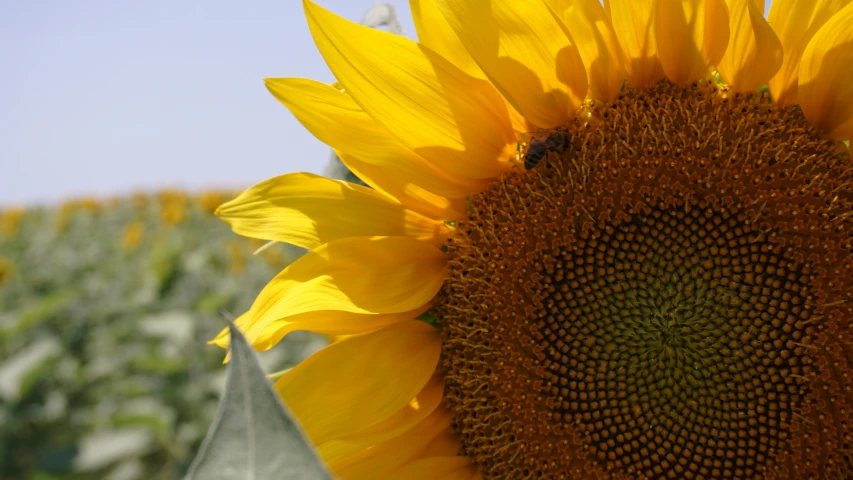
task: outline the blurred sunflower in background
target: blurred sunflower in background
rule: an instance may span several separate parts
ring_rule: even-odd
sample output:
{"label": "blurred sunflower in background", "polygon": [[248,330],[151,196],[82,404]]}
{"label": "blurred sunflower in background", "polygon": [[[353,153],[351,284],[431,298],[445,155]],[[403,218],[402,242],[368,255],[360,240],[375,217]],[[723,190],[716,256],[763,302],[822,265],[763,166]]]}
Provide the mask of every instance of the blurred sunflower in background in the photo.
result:
{"label": "blurred sunflower in background", "polygon": [[22,208],[11,208],[0,211],[0,231],[4,236],[11,237],[15,236],[18,232],[21,221],[24,216],[25,212]]}
{"label": "blurred sunflower in background", "polygon": [[175,190],[165,190],[158,193],[158,197],[160,209],[160,218],[168,225],[179,225],[186,220],[190,201],[189,197],[183,192]]}
{"label": "blurred sunflower in background", "polygon": [[[372,189],[300,172],[260,182],[217,211],[240,235],[295,244],[310,250],[271,281],[237,323],[258,350],[268,349],[295,329],[345,336],[287,372],[274,384],[335,476],[342,478],[707,478],[843,479],[853,477],[853,338],[851,294],[853,290],[853,167],[846,143],[853,134],[853,5],[841,0],[775,0],[765,21],[762,2],[749,0],[584,0],[410,0],[420,43],[351,23],[308,1],[303,1],[311,35],[342,88],[300,78],[267,79],[268,90]],[[225,332],[213,341],[227,347]]]}
{"label": "blurred sunflower in background", "polygon": [[202,210],[208,213],[214,213],[217,208],[228,199],[227,195],[222,192],[216,191],[204,191],[196,200],[197,203]]}
{"label": "blurred sunflower in background", "polygon": [[144,222],[138,219],[135,219],[127,224],[124,228],[122,234],[122,243],[125,249],[132,252],[137,250],[143,242],[145,233],[145,226]]}

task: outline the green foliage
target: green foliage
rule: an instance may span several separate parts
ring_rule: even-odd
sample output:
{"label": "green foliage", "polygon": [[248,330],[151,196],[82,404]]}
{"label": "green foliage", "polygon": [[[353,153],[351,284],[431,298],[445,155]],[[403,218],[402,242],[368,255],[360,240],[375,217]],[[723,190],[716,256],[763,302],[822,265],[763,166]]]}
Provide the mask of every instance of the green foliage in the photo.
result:
{"label": "green foliage", "polygon": [[186,480],[231,480],[235,479],[260,480],[275,478],[313,480],[331,480],[329,474],[306,440],[305,436],[286,410],[274,392],[254,352],[241,333],[229,319],[231,339],[231,359],[229,363],[225,390],[216,417],[192,466]]}
{"label": "green foliage", "polygon": [[[217,310],[245,311],[262,287],[299,253],[279,244],[254,257],[251,253],[262,244],[238,237],[210,213],[218,203],[232,195],[210,194],[194,199],[175,191],[151,196],[137,196],[100,203],[89,200],[67,203],[60,207],[0,211],[0,401],[0,479],[71,480],[105,478],[113,480],[149,479],[165,480],[182,479],[212,420],[224,382],[223,350],[206,344],[223,326]],[[287,369],[324,341],[306,334],[294,336],[262,357],[267,369]]]}

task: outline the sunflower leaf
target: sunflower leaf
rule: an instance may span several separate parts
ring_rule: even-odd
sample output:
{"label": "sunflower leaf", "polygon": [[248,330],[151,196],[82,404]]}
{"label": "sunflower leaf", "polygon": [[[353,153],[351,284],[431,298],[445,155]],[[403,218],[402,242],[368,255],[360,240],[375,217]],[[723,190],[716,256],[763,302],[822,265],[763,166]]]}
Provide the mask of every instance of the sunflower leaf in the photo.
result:
{"label": "sunflower leaf", "polygon": [[226,385],[216,416],[193,463],[185,480],[255,480],[280,479],[325,480],[331,478],[306,440],[299,427],[274,393],[254,351],[231,320],[227,320],[231,336],[231,359],[228,365]]}

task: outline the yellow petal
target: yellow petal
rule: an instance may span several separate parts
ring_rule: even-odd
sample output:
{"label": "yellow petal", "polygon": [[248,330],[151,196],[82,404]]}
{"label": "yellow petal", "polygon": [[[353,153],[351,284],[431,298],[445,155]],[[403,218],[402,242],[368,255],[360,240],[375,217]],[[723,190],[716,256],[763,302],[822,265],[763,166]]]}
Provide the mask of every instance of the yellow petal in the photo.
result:
{"label": "yellow petal", "polygon": [[[228,349],[230,345],[230,339],[229,328],[225,327],[219,332],[217,336],[208,342],[208,344],[216,345],[224,349]],[[238,317],[234,322],[237,327],[245,334],[246,333],[245,328],[248,318],[245,313]],[[230,361],[230,351],[226,356],[224,364]],[[249,344],[253,344],[253,340],[247,336],[246,338]]]}
{"label": "yellow petal", "polygon": [[409,170],[403,162],[396,162],[376,164],[367,162],[342,152],[335,151],[339,158],[354,174],[368,185],[380,192],[399,201],[405,206],[430,218],[444,220],[453,220],[461,218],[465,212],[465,198],[450,199],[430,192],[412,182],[414,179],[408,175]]}
{"label": "yellow petal", "polygon": [[430,163],[402,144],[362,110],[349,95],[327,84],[302,78],[265,79],[266,86],[273,95],[288,108],[306,129],[332,148],[379,166],[398,165],[404,176],[430,192],[450,198],[461,198],[481,191],[488,185],[487,181],[466,179],[454,176]]}
{"label": "yellow petal", "polygon": [[683,85],[696,81],[710,74],[723,57],[728,43],[729,35],[729,22],[727,8],[723,0],[658,0],[656,9],[655,31],[658,53],[665,75],[674,82]]}
{"label": "yellow petal", "polygon": [[853,138],[853,4],[850,4],[835,15],[814,35],[804,52],[800,66],[798,89],[799,89],[799,102],[804,114],[814,126],[826,132],[829,137],[838,140],[845,140]]}
{"label": "yellow petal", "polygon": [[449,480],[469,480],[473,477],[475,470],[472,462],[469,457],[457,456],[434,456],[417,460],[406,465],[391,475],[388,480],[398,479],[401,480],[432,480],[436,479]]}
{"label": "yellow petal", "polygon": [[557,18],[558,23],[567,35],[571,37],[577,47],[586,70],[589,84],[588,96],[592,98],[607,101],[611,100],[618,95],[627,76],[619,44],[609,17],[598,0],[545,0]]}
{"label": "yellow petal", "polygon": [[[487,80],[486,76],[464,47],[437,7],[434,0],[410,0],[410,7],[419,43],[431,49],[473,77]],[[511,104],[507,103],[507,109],[514,129],[518,132],[530,132],[535,131],[536,127],[529,123]]]}
{"label": "yellow petal", "polygon": [[355,24],[339,17],[307,0],[303,0],[309,26],[317,46],[332,71],[351,97],[377,122],[404,144],[440,168],[454,174],[473,179],[493,178],[509,170],[518,144],[503,100],[489,83],[470,76],[435,52],[403,37]]}
{"label": "yellow petal", "polygon": [[441,336],[439,331],[423,322],[410,321],[398,323],[372,333],[347,338],[326,347],[302,362],[282,376],[274,386],[314,444],[320,444],[331,438],[348,434],[381,422],[405,406],[423,389],[434,373],[440,352]]}
{"label": "yellow petal", "polygon": [[483,72],[462,44],[441,13],[434,0],[410,0],[410,7],[419,43],[431,49],[451,62],[469,75],[478,78],[485,78]]}
{"label": "yellow petal", "polygon": [[[295,331],[309,331],[328,336],[339,336],[360,334],[377,330],[398,322],[413,320],[428,309],[429,304],[407,312],[385,314],[364,314],[332,310],[308,312],[295,315],[283,320],[274,321],[267,324],[251,322],[251,316],[241,323],[246,325],[245,336],[257,351],[265,351],[276,345],[287,335]],[[218,337],[212,342],[223,348],[227,348],[230,341],[227,329],[224,329],[222,338]]]}
{"label": "yellow petal", "polygon": [[768,22],[777,34],[783,47],[783,61],[779,70],[773,78],[768,82],[768,86],[775,103],[784,106],[789,106],[799,103],[799,97],[797,92],[800,64],[803,53],[812,37],[832,16],[852,0],[772,0],[768,17]]}
{"label": "yellow petal", "polygon": [[[235,324],[242,332],[247,340],[256,351],[265,351],[276,345],[287,335],[295,331],[308,331],[332,337],[343,337],[371,332],[398,322],[413,320],[428,310],[432,304],[431,302],[410,311],[386,314],[368,314],[334,310],[324,310],[312,311],[294,315],[274,321],[257,321],[250,310],[241,315],[235,320]],[[220,331],[218,335],[208,343],[227,350],[230,345],[230,333],[227,327]],[[230,360],[230,351],[225,358],[225,364]]]}
{"label": "yellow petal", "polygon": [[344,478],[348,480],[373,480],[386,477],[414,459],[440,434],[449,428],[451,416],[445,409],[439,408],[420,423],[406,433],[354,454],[328,463],[331,471],[339,478]]}
{"label": "yellow petal", "polygon": [[493,0],[489,2],[474,0],[435,0],[446,20],[473,58],[507,100],[532,123],[545,129],[563,124],[574,115],[587,93],[587,79],[579,54],[544,4],[538,1]]}
{"label": "yellow petal", "polygon": [[664,78],[664,72],[659,60],[655,36],[654,17],[656,0],[605,0],[605,9],[609,12],[614,29],[618,33],[617,37],[623,52],[629,83],[638,88],[649,87]]}
{"label": "yellow petal", "polygon": [[348,237],[325,244],[306,254],[287,267],[261,291],[247,315],[246,323],[238,325],[251,337],[264,330],[273,322],[287,319],[308,312],[339,311],[363,314],[386,314],[407,312],[418,308],[432,300],[443,282],[446,266],[446,257],[439,249],[426,243],[406,237]]}
{"label": "yellow petal", "polygon": [[384,195],[372,189],[342,181],[333,180],[308,173],[293,173],[272,178],[251,187],[234,199],[217,208],[216,214],[237,233],[248,237],[286,242],[308,249],[313,249],[325,243],[345,237],[364,236],[407,236],[437,244],[442,244],[451,231],[442,221],[432,220],[408,209]]}
{"label": "yellow petal", "polygon": [[437,377],[433,377],[416,397],[402,409],[375,425],[324,443],[317,447],[318,453],[324,461],[329,462],[360,451],[372,445],[376,445],[405,433],[421,422],[440,406],[443,393],[443,382]]}
{"label": "yellow petal", "polygon": [[725,54],[718,67],[718,71],[726,82],[733,90],[741,92],[753,91],[765,84],[781,67],[783,54],[781,42],[763,16],[763,10],[756,5],[755,0],[727,0],[730,20],[731,37]]}
{"label": "yellow petal", "polygon": [[451,429],[447,429],[435,438],[420,455],[423,457],[448,456],[457,454],[461,448],[461,442],[458,435]]}

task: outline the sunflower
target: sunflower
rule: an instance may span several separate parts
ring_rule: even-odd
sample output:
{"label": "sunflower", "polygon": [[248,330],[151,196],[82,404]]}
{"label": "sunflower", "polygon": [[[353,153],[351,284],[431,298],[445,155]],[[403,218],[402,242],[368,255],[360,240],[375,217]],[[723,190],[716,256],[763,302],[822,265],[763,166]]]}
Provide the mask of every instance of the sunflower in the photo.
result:
{"label": "sunflower", "polygon": [[159,202],[160,214],[160,218],[164,221],[167,226],[173,226],[181,224],[187,219],[188,211],[188,206],[190,199],[184,192],[177,190],[164,190],[157,194]]}
{"label": "sunflower", "polygon": [[132,252],[138,250],[143,241],[145,234],[145,223],[138,219],[130,222],[124,227],[122,235],[122,244],[126,250]]}
{"label": "sunflower", "polygon": [[21,221],[25,215],[25,210],[21,208],[11,208],[4,210],[0,210],[0,233],[8,237],[13,237],[18,233]]}
{"label": "sunflower", "polygon": [[199,207],[205,212],[210,214],[214,213],[217,208],[229,198],[224,192],[216,191],[205,191],[195,199]]}
{"label": "sunflower", "polygon": [[[853,235],[853,165],[845,141],[853,135],[853,4],[842,0],[775,0],[765,20],[761,0],[609,0],[473,0],[410,0],[419,43],[351,23],[306,0],[303,7],[315,42],[341,88],[299,78],[267,79],[267,88],[372,189],[299,172],[262,181],[217,211],[240,235],[295,244],[311,251],[273,278],[238,323],[257,350],[268,349],[294,329],[345,336],[292,369],[274,384],[335,476],[346,479],[595,478],[736,478],[853,479]],[[225,333],[213,341],[227,347]]]}

